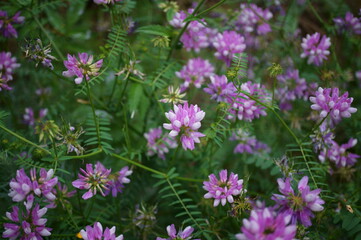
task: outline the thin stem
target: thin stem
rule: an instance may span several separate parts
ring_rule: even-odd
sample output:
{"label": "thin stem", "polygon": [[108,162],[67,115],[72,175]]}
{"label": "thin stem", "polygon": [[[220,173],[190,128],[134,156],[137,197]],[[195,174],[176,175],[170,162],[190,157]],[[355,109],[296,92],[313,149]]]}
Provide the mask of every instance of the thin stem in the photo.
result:
{"label": "thin stem", "polygon": [[[90,157],[94,156],[103,152],[103,151],[104,150],[100,149],[96,151],[91,153],[77,156],[71,156],[70,160],[71,159],[81,159]],[[67,158],[66,160],[68,160]]]}
{"label": "thin stem", "polygon": [[55,162],[54,167],[54,174],[56,173],[58,164],[58,154],[55,142],[53,138],[51,138],[52,145],[54,152],[55,156],[54,158]]}
{"label": "thin stem", "polygon": [[101,148],[101,145],[100,132],[98,119],[96,115],[95,110],[92,99],[91,94],[91,93],[88,81],[86,80],[85,79],[87,90],[89,100],[92,110],[94,121],[96,128],[96,130],[98,141],[99,146],[97,147]]}

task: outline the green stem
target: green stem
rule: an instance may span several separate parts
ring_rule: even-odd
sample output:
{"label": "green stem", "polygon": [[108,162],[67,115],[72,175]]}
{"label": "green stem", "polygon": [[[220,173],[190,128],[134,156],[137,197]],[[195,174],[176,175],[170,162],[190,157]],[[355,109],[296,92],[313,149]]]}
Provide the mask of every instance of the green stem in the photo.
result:
{"label": "green stem", "polygon": [[98,140],[98,144],[99,146],[97,147],[101,148],[101,145],[100,132],[98,119],[96,115],[95,110],[92,99],[91,94],[91,93],[88,81],[86,80],[85,79],[87,90],[89,100],[92,110],[94,121],[96,127],[96,131]]}
{"label": "green stem", "polygon": [[[71,156],[70,160],[71,159],[80,159],[87,158],[93,156],[94,156],[103,152],[103,150],[101,149],[98,150],[91,153],[77,156]],[[68,160],[67,158],[66,160]]]}

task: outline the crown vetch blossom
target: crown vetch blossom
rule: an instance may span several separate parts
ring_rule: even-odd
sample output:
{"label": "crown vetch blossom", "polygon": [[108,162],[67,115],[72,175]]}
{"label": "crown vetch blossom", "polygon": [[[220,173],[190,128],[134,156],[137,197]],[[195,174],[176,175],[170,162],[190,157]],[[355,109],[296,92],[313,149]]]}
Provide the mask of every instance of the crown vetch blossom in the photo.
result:
{"label": "crown vetch blossom", "polygon": [[164,135],[162,135],[162,129],[163,128],[159,127],[157,128],[153,128],[149,130],[149,132],[144,134],[144,136],[147,140],[147,149],[148,147],[147,155],[150,156],[157,154],[159,158],[165,160],[165,154],[169,152],[169,148],[176,148],[178,144],[177,143],[174,139],[168,136],[168,134]]}
{"label": "crown vetch blossom", "polygon": [[94,3],[99,4],[114,4],[116,2],[120,2],[123,0],[94,0]]}
{"label": "crown vetch blossom", "polygon": [[333,20],[339,32],[345,31],[350,32],[354,34],[360,35],[361,33],[361,17],[354,17],[354,16],[351,12],[347,12],[344,18],[341,17],[335,18]]}
{"label": "crown vetch blossom", "polygon": [[[165,238],[157,237],[156,240],[191,240],[192,236],[191,236],[194,230],[194,228],[190,226],[187,227],[183,230],[179,230],[178,235],[174,224],[171,225],[167,226],[166,230],[169,237],[170,238]],[[199,239],[192,239],[195,240],[201,240]]]}
{"label": "crown vetch blossom", "polygon": [[35,119],[34,114],[34,112],[32,108],[25,108],[25,114],[23,116],[23,120],[24,124],[28,125],[29,126],[34,126],[36,121],[40,121],[47,115],[48,109],[40,109],[39,111],[39,115],[37,119]]}
{"label": "crown vetch blossom", "polygon": [[8,82],[12,80],[14,71],[17,68],[21,66],[16,61],[16,57],[12,57],[12,56],[11,52],[0,52],[0,91],[3,89],[7,90],[11,90],[12,89],[8,84]]}
{"label": "crown vetch blossom", "polygon": [[243,31],[248,32],[254,32],[258,34],[259,35],[264,35],[272,31],[271,27],[270,26],[266,21],[270,20],[273,16],[272,12],[271,11],[267,9],[263,9],[259,7],[255,4],[242,4],[240,5],[241,9],[241,12],[237,21],[236,20],[236,24],[240,26]]}
{"label": "crown vetch blossom", "polygon": [[333,140],[335,137],[333,133],[327,126],[326,122],[325,122],[320,125],[320,127],[315,132],[314,130],[314,134],[310,135],[311,141],[312,139],[313,147],[315,152],[320,152],[319,157],[318,155],[319,160],[323,163],[326,159],[327,148],[328,149],[332,146],[334,141]]}
{"label": "crown vetch blossom", "polygon": [[320,118],[325,118],[328,113],[334,125],[341,121],[342,118],[347,118],[351,117],[351,114],[357,112],[357,108],[351,107],[351,103],[353,102],[353,98],[348,98],[348,92],[345,92],[343,95],[339,96],[339,88],[328,88],[324,89],[319,87],[317,91],[315,92],[315,96],[312,96],[308,99],[313,103],[310,108],[317,111],[320,111]]}
{"label": "crown vetch blossom", "polygon": [[72,182],[72,185],[76,188],[81,189],[85,189],[89,190],[87,192],[83,194],[82,198],[86,200],[92,197],[97,193],[97,189],[100,191],[103,196],[105,196],[105,194],[103,190],[108,190],[108,185],[110,181],[109,176],[111,169],[107,169],[99,162],[95,163],[95,168],[93,168],[93,164],[86,164],[86,170],[80,169],[80,170],[83,175],[82,176],[79,172],[78,177],[80,178]]}
{"label": "crown vetch blossom", "polygon": [[354,147],[357,143],[357,139],[350,138],[348,142],[344,144],[340,145],[336,142],[332,140],[330,140],[331,143],[329,147],[321,151],[319,158],[323,160],[323,161],[327,158],[331,161],[335,163],[337,167],[341,167],[352,166],[356,163],[358,158],[360,158],[360,156],[356,154],[346,151],[350,148]]}
{"label": "crown vetch blossom", "polygon": [[319,212],[324,209],[322,205],[324,202],[319,196],[321,189],[317,189],[311,191],[308,185],[308,177],[304,176],[298,183],[298,191],[295,195],[295,192],[291,186],[291,179],[287,178],[283,180],[279,178],[278,180],[279,190],[282,194],[273,194],[272,200],[276,201],[276,205],[279,209],[279,212],[291,215],[292,217],[291,223],[295,224],[298,222],[302,223],[306,227],[312,226],[311,220],[314,216],[313,212]]}
{"label": "crown vetch blossom", "polygon": [[194,143],[200,143],[199,137],[205,137],[205,135],[197,131],[201,126],[201,120],[205,117],[205,112],[203,111],[196,105],[191,104],[189,107],[187,102],[182,105],[174,105],[174,110],[175,111],[171,110],[165,114],[166,118],[170,120],[171,123],[164,123],[163,126],[166,129],[171,131],[169,134],[170,137],[175,137],[179,135],[182,146],[186,151],[188,149],[193,150],[194,148]]}
{"label": "crown vetch blossom", "polygon": [[103,228],[100,222],[95,222],[93,226],[86,226],[85,230],[82,229],[80,232],[81,237],[85,240],[123,240],[124,238],[122,234],[116,237],[115,233],[116,229],[116,228],[114,225],[113,227],[109,229],[107,226],[103,233]]}
{"label": "crown vetch blossom", "polygon": [[159,102],[166,103],[174,103],[172,104],[183,103],[187,101],[182,99],[182,98],[186,96],[186,93],[182,93],[181,89],[179,87],[175,88],[173,86],[169,86],[168,89],[168,94],[161,95],[165,98],[159,100]]}
{"label": "crown vetch blossom", "polygon": [[303,53],[301,54],[301,58],[305,58],[308,57],[308,59],[307,63],[310,64],[316,64],[314,65],[319,66],[322,64],[323,60],[327,60],[327,57],[330,53],[330,51],[328,50],[331,45],[331,40],[325,35],[322,36],[322,39],[320,33],[317,32],[312,35],[307,34],[307,36],[306,37],[302,39],[302,43],[301,46],[303,49]]}
{"label": "crown vetch blossom", "polygon": [[213,45],[216,49],[217,51],[215,54],[216,57],[224,61],[229,66],[230,66],[235,53],[241,53],[245,50],[246,46],[244,37],[240,35],[234,31],[224,31],[223,33],[219,33],[214,37],[213,42],[214,40]]}
{"label": "crown vetch blossom", "polygon": [[57,198],[53,201],[49,201],[49,204],[45,207],[50,208],[56,208],[60,203],[64,209],[71,205],[67,198],[71,198],[72,197],[76,194],[76,190],[75,190],[68,192],[68,188],[65,184],[63,185],[59,182],[58,182],[56,187],[53,188],[52,192],[56,197]]}
{"label": "crown vetch blossom", "polygon": [[18,36],[16,29],[14,28],[12,24],[21,24],[25,21],[25,17],[21,16],[20,15],[21,12],[17,12],[13,17],[9,18],[7,12],[5,11],[0,10],[0,33],[6,38],[13,38],[11,37],[17,38]]}
{"label": "crown vetch blossom", "polygon": [[107,195],[111,192],[113,197],[116,197],[118,192],[121,193],[122,193],[124,186],[124,184],[126,184],[130,182],[130,178],[126,178],[131,175],[133,172],[131,169],[130,171],[128,166],[125,166],[119,171],[113,174],[109,175],[109,177],[110,181],[109,181],[107,186],[108,190],[106,190],[105,194]]}
{"label": "crown vetch blossom", "polygon": [[40,209],[37,203],[36,206],[32,209],[22,213],[22,216],[19,216],[19,209],[16,205],[12,207],[12,212],[6,212],[6,217],[14,223],[4,223],[4,228],[5,230],[2,235],[3,238],[8,238],[11,240],[17,239],[20,237],[21,240],[31,240],[35,239],[37,240],[41,240],[45,237],[51,235],[51,231],[52,229],[45,226],[48,219],[42,218],[45,214],[47,212],[47,208]]}
{"label": "crown vetch blossom", "polygon": [[231,173],[228,178],[227,170],[221,170],[219,173],[220,180],[213,174],[209,174],[209,181],[203,181],[203,188],[209,192],[204,195],[205,199],[215,198],[213,206],[216,207],[221,203],[223,207],[227,201],[231,203],[235,202],[233,196],[236,196],[240,194],[244,191],[243,186],[243,179],[238,179],[238,174]]}
{"label": "crown vetch blossom", "polygon": [[63,75],[66,77],[71,77],[76,76],[75,80],[74,80],[76,84],[80,84],[83,80],[84,77],[87,81],[89,80],[91,76],[97,76],[101,67],[103,63],[103,59],[101,59],[93,64],[93,55],[89,55],[86,53],[78,53],[79,60],[74,56],[68,54],[67,58],[69,58],[63,62],[65,66],[68,70],[67,71],[63,71]]}
{"label": "crown vetch blossom", "polygon": [[56,59],[54,56],[50,55],[51,51],[50,44],[46,46],[43,46],[41,39],[37,39],[35,40],[37,41],[28,43],[23,49],[25,53],[25,57],[29,58],[35,61],[36,63],[36,68],[40,62],[42,65],[49,68],[53,70],[52,60]]}
{"label": "crown vetch blossom", "polygon": [[308,89],[306,80],[304,78],[300,78],[298,69],[288,69],[285,74],[279,75],[278,74],[277,79],[279,84],[277,89],[276,90],[276,96],[281,100],[293,101],[297,99],[307,99],[307,89]]}
{"label": "crown vetch blossom", "polygon": [[264,143],[259,141],[253,136],[252,136],[247,132],[240,130],[236,131],[238,132],[234,132],[230,138],[230,140],[235,141],[240,141],[237,145],[234,150],[234,153],[242,153],[257,154],[266,153],[270,152],[270,149],[267,144]]}
{"label": "crown vetch blossom", "polygon": [[284,240],[293,240],[296,234],[297,226],[290,223],[291,219],[291,216],[286,214],[278,214],[269,208],[264,208],[260,209],[252,210],[251,214],[249,219],[243,219],[242,233],[236,235],[236,240],[277,240],[275,239]]}
{"label": "crown vetch blossom", "polygon": [[189,59],[186,65],[178,72],[176,72],[176,76],[184,80],[183,87],[188,88],[192,83],[196,88],[200,88],[203,83],[205,80],[205,78],[209,78],[214,72],[214,67],[210,64],[208,60],[204,60],[201,58],[196,58],[192,59]]}
{"label": "crown vetch blossom", "polygon": [[211,99],[213,99],[217,101],[218,102],[225,102],[228,96],[234,95],[235,90],[236,90],[232,82],[228,82],[228,78],[224,75],[220,76],[216,75],[211,75],[213,76],[210,76],[211,83],[208,84],[206,88],[203,88],[205,92],[211,95]]}

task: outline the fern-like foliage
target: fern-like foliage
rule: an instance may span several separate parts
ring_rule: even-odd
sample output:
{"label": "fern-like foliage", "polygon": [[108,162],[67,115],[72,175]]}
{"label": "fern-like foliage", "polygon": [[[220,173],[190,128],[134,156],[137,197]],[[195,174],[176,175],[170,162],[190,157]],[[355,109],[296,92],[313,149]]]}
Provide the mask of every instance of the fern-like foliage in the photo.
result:
{"label": "fern-like foliage", "polygon": [[227,78],[235,84],[235,86],[239,86],[241,82],[239,81],[242,79],[243,79],[247,78],[248,62],[248,57],[246,53],[243,53],[239,54],[235,54],[232,60],[231,67],[228,69],[227,74]]}
{"label": "fern-like foliage", "polygon": [[168,86],[170,82],[173,82],[173,79],[175,75],[174,73],[180,68],[180,64],[174,61],[170,61],[172,62],[166,62],[146,80],[146,83],[150,85],[152,88],[152,90],[158,89],[162,89]]}
{"label": "fern-like foliage", "polygon": [[107,56],[107,61],[110,62],[115,62],[113,61],[122,54],[128,54],[127,42],[126,37],[126,31],[119,26],[118,25],[113,27],[112,28],[108,36],[105,47]]}
{"label": "fern-like foliage", "polygon": [[136,1],[132,0],[125,0],[120,3],[122,4],[117,4],[115,8],[117,14],[130,14],[132,11],[136,6]]}

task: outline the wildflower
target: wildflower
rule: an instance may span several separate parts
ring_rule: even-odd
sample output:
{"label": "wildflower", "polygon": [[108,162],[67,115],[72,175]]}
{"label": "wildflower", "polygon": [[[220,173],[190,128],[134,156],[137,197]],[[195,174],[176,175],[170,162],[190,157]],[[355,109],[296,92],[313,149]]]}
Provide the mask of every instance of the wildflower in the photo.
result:
{"label": "wildflower", "polygon": [[92,197],[97,193],[97,188],[104,197],[106,195],[105,194],[103,190],[108,190],[108,185],[110,181],[109,176],[109,175],[111,171],[110,169],[105,169],[105,167],[99,162],[98,161],[96,165],[95,163],[95,168],[93,168],[93,164],[86,164],[86,171],[82,169],[80,169],[80,170],[83,175],[82,176],[79,172],[78,177],[80,178],[72,182],[72,185],[76,188],[89,190],[84,194],[83,194],[82,198],[86,200]]}
{"label": "wildflower", "polygon": [[45,143],[48,139],[52,140],[56,138],[60,131],[60,129],[56,123],[55,124],[54,120],[48,120],[44,122],[40,122],[40,123],[36,125],[35,129],[35,133],[38,134],[39,134],[39,140],[40,142],[44,140]]}
{"label": "wildflower", "polygon": [[231,203],[235,202],[233,196],[239,195],[245,191],[243,188],[243,180],[238,178],[238,174],[231,173],[229,178],[227,174],[227,170],[222,170],[219,174],[220,180],[213,174],[209,175],[209,181],[203,181],[203,188],[209,192],[204,195],[205,199],[215,198],[213,206],[216,207],[221,203],[223,207],[227,201]]}
{"label": "wildflower", "polygon": [[143,231],[148,231],[154,226],[156,222],[156,218],[155,214],[157,213],[157,206],[152,206],[148,208],[147,209],[142,203],[140,208],[138,203],[136,206],[134,218],[133,216],[133,223]]}
{"label": "wildflower", "polygon": [[[11,52],[0,52],[0,68],[1,78],[5,80],[2,81],[7,81],[3,83],[4,85],[8,81],[10,81],[14,78],[13,77],[14,70],[20,66],[21,65],[16,62],[16,57],[12,57],[12,56]],[[6,89],[6,87],[3,88]]]}
{"label": "wildflower", "polygon": [[168,89],[168,94],[164,94],[163,96],[164,98],[160,100],[159,101],[163,103],[170,103],[174,104],[187,102],[181,98],[186,97],[186,93],[181,93],[181,91],[179,87],[175,88],[175,90],[173,86],[169,86]]}
{"label": "wildflower", "polygon": [[269,208],[264,208],[260,209],[252,210],[251,214],[249,219],[243,219],[242,233],[236,235],[236,240],[272,240],[276,239],[285,240],[293,240],[296,234],[297,226],[290,222],[292,216],[285,214],[278,214]]}
{"label": "wildflower", "polygon": [[187,102],[182,105],[174,105],[174,111],[171,110],[164,115],[169,119],[171,123],[164,123],[163,126],[165,129],[172,130],[169,134],[170,137],[175,137],[179,135],[182,143],[182,147],[186,150],[188,149],[193,150],[194,148],[194,143],[200,143],[199,137],[205,137],[205,135],[197,131],[201,126],[201,120],[205,117],[205,112],[201,110],[197,105],[192,105],[192,103],[189,107]]}
{"label": "wildflower", "polygon": [[176,12],[171,21],[169,21],[170,25],[176,28],[182,28],[187,24],[183,21],[187,18],[187,13],[183,11],[179,11],[181,12]]}
{"label": "wildflower", "polygon": [[223,76],[213,75],[209,77],[211,81],[205,89],[204,87],[204,91],[209,94],[213,96],[210,97],[218,102],[225,102],[227,98],[228,97],[234,94],[235,90],[236,90],[232,82],[228,82],[227,76],[221,75]]}
{"label": "wildflower", "polygon": [[323,160],[323,161],[327,158],[331,161],[335,163],[338,168],[343,167],[349,166],[353,166],[357,161],[357,159],[361,157],[360,156],[356,154],[346,151],[350,148],[354,147],[357,143],[357,139],[350,138],[348,142],[344,144],[340,145],[336,142],[332,140],[330,140],[330,145],[326,148],[321,151],[319,158]]}
{"label": "wildflower", "polygon": [[133,172],[131,169],[130,171],[128,166],[125,166],[119,171],[113,174],[110,174],[108,178],[109,178],[109,182],[107,183],[106,188],[105,195],[107,195],[111,192],[113,197],[116,197],[118,192],[121,193],[124,187],[124,184],[126,184],[130,182],[130,178],[126,178],[131,175]]}
{"label": "wildflower", "polygon": [[85,132],[82,128],[79,129],[75,131],[75,128],[68,125],[69,126],[62,127],[61,132],[56,136],[57,140],[62,140],[62,144],[68,145],[67,146],[67,153],[74,152],[78,155],[83,154],[84,150],[84,149],[78,142],[79,137]]}
{"label": "wildflower", "polygon": [[34,114],[34,112],[32,108],[25,108],[25,114],[23,116],[23,120],[24,124],[28,125],[29,126],[34,126],[36,122],[41,121],[47,114],[48,110],[46,109],[40,109],[39,114],[37,119],[35,119]]}
{"label": "wildflower", "polygon": [[345,92],[343,95],[339,96],[339,88],[328,88],[324,89],[319,87],[317,91],[315,92],[315,96],[312,96],[308,99],[313,103],[310,108],[317,111],[320,111],[319,118],[325,118],[328,114],[331,119],[333,124],[340,122],[342,118],[347,118],[351,117],[351,114],[356,112],[358,109],[351,107],[351,103],[353,102],[353,98],[348,98],[348,92]]}
{"label": "wildflower", "polygon": [[73,197],[76,193],[76,190],[70,191],[68,191],[68,187],[64,184],[63,186],[59,181],[56,186],[52,189],[52,193],[57,197],[52,201],[49,201],[49,205],[45,206],[48,208],[55,208],[60,204],[64,209],[67,208],[71,207],[71,203],[66,199]]}
{"label": "wildflower", "polygon": [[240,141],[237,145],[234,150],[234,153],[242,153],[257,154],[266,153],[270,152],[270,149],[267,144],[261,142],[257,140],[254,136],[249,136],[251,135],[247,132],[241,130],[237,130],[239,131],[233,133],[231,138],[230,139],[230,140],[235,141]]}
{"label": "wildflower", "polygon": [[0,10],[0,33],[6,38],[13,38],[11,37],[17,38],[18,36],[16,29],[14,28],[12,24],[21,24],[25,21],[25,17],[21,16],[20,15],[21,12],[17,12],[14,16],[10,18],[8,17],[8,13],[5,11]]}
{"label": "wildflower", "polygon": [[182,70],[178,72],[176,72],[176,76],[184,80],[183,87],[188,88],[192,83],[196,88],[200,88],[203,83],[205,80],[205,78],[209,78],[213,73],[214,71],[214,67],[210,64],[208,60],[204,60],[201,58],[193,58],[195,59],[190,59],[185,66],[183,66]]}
{"label": "wildflower", "polygon": [[255,4],[242,4],[240,5],[241,9],[241,14],[240,12],[237,22],[236,20],[236,25],[239,25],[244,32],[248,32],[249,33],[253,32],[259,35],[264,35],[272,31],[270,25],[266,22],[269,20],[273,17],[273,15],[271,11],[267,9],[263,9],[259,7]]}
{"label": "wildflower", "polygon": [[[316,152],[321,152],[326,153],[327,149],[328,149],[332,146],[334,137],[335,137],[333,133],[327,126],[328,125],[324,123],[320,125],[320,127],[316,130],[315,130],[314,134],[310,135],[314,148],[315,153]],[[320,154],[318,158],[321,162],[325,162],[325,158],[324,154]]]}
{"label": "wildflower", "polygon": [[158,7],[162,9],[163,9],[164,12],[172,11],[177,12],[179,10],[179,6],[178,6],[177,2],[173,1],[169,1],[165,2],[162,2],[158,4]]}
{"label": "wildflower", "polygon": [[123,79],[126,79],[129,75],[131,73],[137,76],[141,79],[143,79],[145,75],[140,71],[136,69],[135,70],[135,65],[141,62],[139,61],[134,61],[130,60],[129,62],[122,70],[115,74],[118,76],[123,74],[126,73],[126,77]]}
{"label": "wildflower", "polygon": [[316,64],[314,65],[319,66],[322,64],[323,60],[327,60],[327,55],[331,54],[329,53],[331,52],[327,49],[331,46],[331,41],[329,40],[331,39],[324,35],[323,34],[322,39],[320,33],[317,32],[312,35],[307,34],[306,38],[303,38],[301,46],[303,49],[303,53],[301,54],[301,58],[304,58],[308,57],[308,59],[307,63],[310,64]]}
{"label": "wildflower", "polygon": [[170,40],[168,36],[159,36],[155,37],[155,38],[151,40],[153,42],[154,46],[154,47],[167,48],[169,47]]}
{"label": "wildflower", "polygon": [[95,3],[100,5],[101,4],[114,4],[116,2],[120,2],[123,0],[94,0],[94,4]]}
{"label": "wildflower", "polygon": [[159,127],[158,128],[154,128],[149,130],[149,132],[144,134],[144,136],[147,140],[147,146],[148,150],[147,155],[150,156],[157,154],[159,158],[165,160],[165,154],[169,152],[169,148],[176,148],[178,144],[176,142],[173,138],[169,137],[168,134],[162,136],[162,129],[163,128]]}
{"label": "wildflower", "polygon": [[[177,232],[174,224],[167,226],[166,230],[169,237],[170,238],[165,238],[157,237],[156,240],[179,240],[177,239],[184,240],[191,240],[192,236],[191,236],[194,230],[194,228],[190,226],[187,227],[183,230],[179,230],[177,235]],[[192,239],[195,240],[201,240],[199,239]]]}
{"label": "wildflower", "polygon": [[269,71],[271,77],[276,77],[282,74],[283,74],[283,69],[281,65],[276,63],[272,63],[272,67],[271,65],[267,70]]}
{"label": "wildflower", "polygon": [[75,80],[74,80],[76,84],[81,84],[84,78],[88,81],[89,81],[91,76],[97,76],[101,67],[103,63],[103,59],[100,60],[94,63],[93,62],[93,55],[89,55],[86,53],[78,53],[79,61],[76,57],[69,54],[68,55],[67,57],[68,59],[64,61],[64,65],[68,70],[63,72],[64,77],[71,77],[76,76]]}
{"label": "wildflower", "polygon": [[80,232],[81,237],[85,240],[103,240],[101,239],[108,240],[123,240],[124,238],[122,234],[117,237],[115,234],[116,228],[114,225],[110,230],[107,226],[103,233],[103,228],[100,222],[95,222],[93,226],[94,227],[88,226],[87,225],[84,231],[83,228]]}
{"label": "wildflower", "polygon": [[50,55],[51,51],[50,44],[44,47],[41,40],[37,38],[36,43],[30,43],[26,45],[23,49],[25,53],[25,57],[29,58],[35,61],[36,63],[36,68],[40,62],[41,63],[46,67],[53,69],[52,60],[53,60],[57,59],[54,56]]}
{"label": "wildflower", "polygon": [[8,238],[12,240],[15,239],[31,239],[43,240],[43,238],[51,235],[51,231],[52,229],[45,226],[48,219],[42,218],[48,210],[45,207],[41,209],[37,203],[34,208],[30,210],[26,210],[25,212],[19,212],[19,208],[16,206],[12,206],[12,212],[6,212],[7,218],[13,222],[11,223],[4,223],[4,228],[5,230],[2,235],[3,238]]}
{"label": "wildflower", "polygon": [[277,207],[278,207],[281,214],[283,213],[291,215],[291,223],[294,224],[300,222],[306,227],[312,226],[311,219],[314,215],[313,212],[318,212],[323,210],[323,206],[324,202],[319,196],[321,189],[318,189],[311,191],[308,185],[308,177],[304,176],[298,183],[298,191],[296,194],[291,186],[291,179],[287,178],[283,180],[279,178],[278,180],[279,190],[282,194],[273,194],[272,198],[276,203]]}
{"label": "wildflower", "polygon": [[361,33],[361,17],[354,17],[354,16],[351,12],[347,12],[344,18],[341,17],[335,18],[333,20],[339,32],[343,32],[344,31],[360,35]]}
{"label": "wildflower", "polygon": [[216,57],[226,62],[227,66],[230,66],[231,63],[235,53],[241,53],[245,50],[246,46],[244,42],[244,37],[238,34],[234,31],[225,31],[222,33],[218,33],[214,39],[213,45],[216,49],[217,51],[215,54]]}

